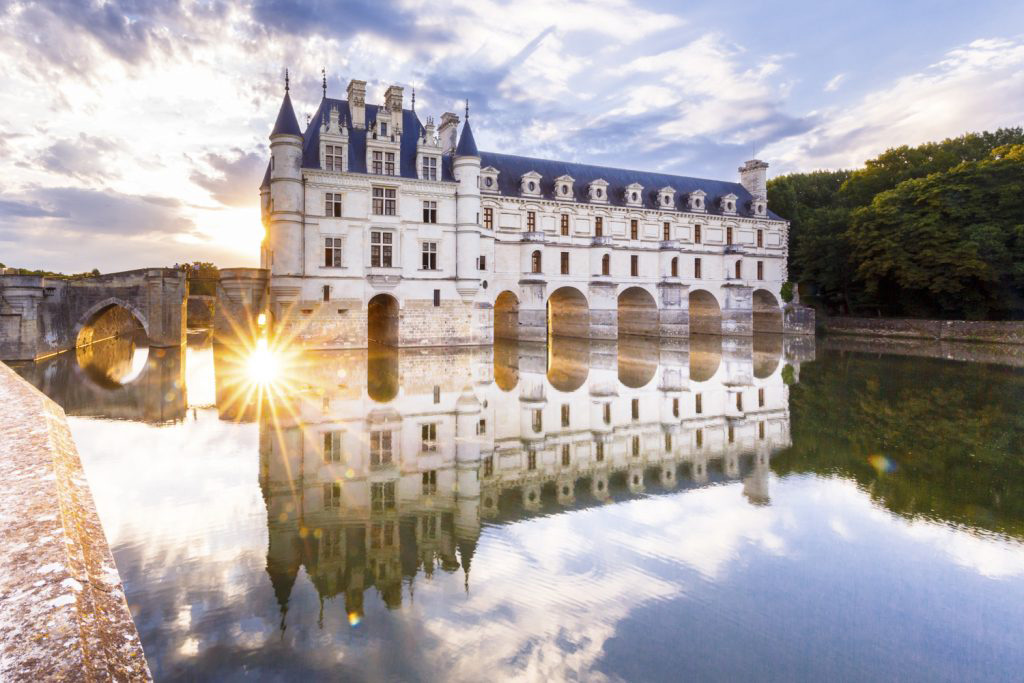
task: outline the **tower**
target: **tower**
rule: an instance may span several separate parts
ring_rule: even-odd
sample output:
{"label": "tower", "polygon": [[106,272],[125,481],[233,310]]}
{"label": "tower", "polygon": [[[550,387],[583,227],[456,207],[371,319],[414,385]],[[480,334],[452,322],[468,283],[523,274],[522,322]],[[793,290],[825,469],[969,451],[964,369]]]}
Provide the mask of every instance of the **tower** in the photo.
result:
{"label": "tower", "polygon": [[302,275],[302,213],[304,209],[302,202],[303,193],[301,168],[303,137],[290,98],[286,72],[285,94],[273,129],[269,136],[271,153],[270,176],[269,223],[267,236],[268,264],[272,275]]}
{"label": "tower", "polygon": [[481,252],[479,219],[480,213],[480,198],[479,181],[481,162],[468,117],[468,104],[467,117],[454,156],[453,173],[458,186],[456,193],[456,236],[457,242],[456,289],[464,299],[470,299],[477,291],[480,284],[480,274],[478,268],[478,258]]}

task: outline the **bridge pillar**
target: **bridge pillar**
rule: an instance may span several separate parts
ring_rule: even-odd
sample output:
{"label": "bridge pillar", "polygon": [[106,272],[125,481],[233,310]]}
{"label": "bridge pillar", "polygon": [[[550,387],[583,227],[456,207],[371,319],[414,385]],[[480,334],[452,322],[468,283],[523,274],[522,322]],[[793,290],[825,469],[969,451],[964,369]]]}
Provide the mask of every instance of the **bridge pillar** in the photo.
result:
{"label": "bridge pillar", "polygon": [[723,297],[721,331],[721,335],[753,336],[753,288],[740,283],[727,282],[721,289]]}
{"label": "bridge pillar", "polygon": [[146,310],[149,325],[148,334],[150,345],[156,347],[173,347],[185,345],[187,337],[186,323],[187,319],[187,279],[184,272],[174,269],[161,268],[149,270],[144,277],[148,302]]}
{"label": "bridge pillar", "polygon": [[214,323],[214,339],[219,342],[230,342],[246,338],[255,338],[259,331],[258,318],[261,313],[265,313],[267,308],[267,286],[269,278],[269,271],[265,269],[251,268],[220,269],[220,279],[217,288]]}

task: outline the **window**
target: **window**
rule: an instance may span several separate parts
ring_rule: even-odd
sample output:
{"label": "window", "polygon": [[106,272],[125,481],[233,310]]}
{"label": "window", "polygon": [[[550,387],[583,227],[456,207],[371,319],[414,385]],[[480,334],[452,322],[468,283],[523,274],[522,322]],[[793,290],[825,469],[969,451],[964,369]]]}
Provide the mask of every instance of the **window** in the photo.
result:
{"label": "window", "polygon": [[543,429],[543,415],[542,410],[538,409],[532,410],[532,428],[535,433],[540,433]]}
{"label": "window", "polygon": [[483,210],[483,227],[489,229],[493,229],[494,215],[493,208],[489,207],[485,207]]}
{"label": "window", "polygon": [[634,421],[639,419],[639,398],[633,398],[631,402],[631,414]]}
{"label": "window", "polygon": [[640,436],[632,436],[631,452],[633,457],[639,457],[640,453]]}
{"label": "window", "polygon": [[763,230],[759,229],[758,231],[757,229],[756,246],[759,248],[763,247]]}
{"label": "window", "polygon": [[[370,545],[371,549],[379,549],[393,546],[394,528],[394,522],[389,521],[384,523],[375,523],[371,525],[370,534]],[[374,571],[371,567],[379,581],[383,581],[386,577],[386,565],[382,562]]]}
{"label": "window", "polygon": [[373,213],[376,215],[396,215],[396,190],[393,188],[388,188],[373,186]]}
{"label": "window", "polygon": [[758,407],[764,407],[765,403],[765,388],[758,388]]}
{"label": "window", "polygon": [[700,244],[702,239],[701,230],[701,225],[698,224],[694,226],[694,244]]}
{"label": "window", "polygon": [[437,158],[425,156],[422,159],[422,178],[429,180],[438,180],[437,171]]}
{"label": "window", "polygon": [[429,423],[421,425],[421,452],[433,452],[437,450],[437,427],[436,423]]}
{"label": "window", "polygon": [[332,237],[326,237],[324,245],[324,266],[336,268],[342,267],[342,238]]}
{"label": "window", "polygon": [[727,437],[729,443],[733,443],[735,437],[734,428],[731,424],[728,428]]}
{"label": "window", "polygon": [[631,219],[630,226],[630,238],[634,240],[638,239],[638,219]]}
{"label": "window", "polygon": [[336,508],[340,508],[341,496],[341,483],[325,483],[323,486],[323,504],[325,509]]}
{"label": "window", "polygon": [[542,273],[542,268],[541,253],[539,250],[533,252],[531,256],[531,273]]}
{"label": "window", "polygon": [[379,151],[372,151],[372,170],[373,174],[380,175],[383,173],[383,152]]}
{"label": "window", "polygon": [[527,455],[527,469],[531,471],[536,470],[536,451],[530,450]]}
{"label": "window", "polygon": [[370,451],[371,467],[382,467],[390,464],[392,459],[392,434],[390,430],[375,430],[370,432]]}
{"label": "window", "polygon": [[320,545],[320,555],[322,559],[336,559],[340,556],[341,544],[341,530],[336,529],[332,530],[324,530],[321,536]]}
{"label": "window", "polygon": [[436,470],[422,472],[422,495],[434,495],[437,491],[437,474]]}
{"label": "window", "polygon": [[733,245],[733,227],[726,227],[726,245]]}
{"label": "window", "polygon": [[[436,385],[433,388],[433,404],[439,404],[441,400],[441,395],[440,386]],[[439,290],[435,290],[436,293],[439,294]]]}
{"label": "window", "polygon": [[330,293],[331,289],[329,285],[324,284],[322,288],[322,296],[324,302],[330,302]]}
{"label": "window", "polygon": [[698,279],[702,278],[702,265],[701,258],[694,258],[694,278]]}
{"label": "window", "polygon": [[388,126],[387,122],[382,121],[380,124],[380,135],[385,138],[388,134]]}
{"label": "window", "polygon": [[663,222],[663,232],[662,239],[665,241],[669,241],[671,238],[671,227],[670,222]]}
{"label": "window", "polygon": [[610,403],[605,403],[603,407],[603,420],[606,425],[611,424],[611,407]]}
{"label": "window", "polygon": [[561,214],[561,223],[560,228],[562,236],[569,236],[569,214]]}
{"label": "window", "polygon": [[478,258],[478,269],[484,272],[487,268],[486,263],[486,255],[480,255]]}
{"label": "window", "polygon": [[737,261],[735,264],[735,278],[739,280],[742,276],[742,261]]}
{"label": "window", "polygon": [[695,395],[695,414],[703,414],[702,401],[702,394],[699,393]]}
{"label": "window", "polygon": [[638,255],[631,255],[631,276],[638,277],[639,268],[638,259]]}
{"label": "window", "polygon": [[678,276],[678,257],[673,257],[671,261],[670,268],[670,274],[673,278]]}
{"label": "window", "polygon": [[395,170],[395,152],[387,152],[385,155],[385,175],[393,176],[396,175]]}
{"label": "window", "polygon": [[672,412],[674,417],[679,417],[680,409],[679,398],[675,397],[672,401]]}
{"label": "window", "polygon": [[378,512],[395,509],[395,486],[394,482],[383,482],[381,483],[373,483],[371,486],[371,506],[373,511]]}
{"label": "window", "polygon": [[739,411],[743,411],[743,402],[741,393],[736,393],[736,409]]}
{"label": "window", "polygon": [[385,231],[371,231],[371,267],[392,267],[393,232]]}
{"label": "window", "polygon": [[437,242],[422,242],[422,270],[437,270]]}
{"label": "window", "polygon": [[339,193],[325,193],[325,217],[342,217],[342,195]]}
{"label": "window", "polygon": [[488,477],[493,476],[493,456],[487,456],[483,462],[484,468],[483,476]]}
{"label": "window", "polygon": [[426,223],[437,224],[437,201],[423,201],[423,222]]}
{"label": "window", "polygon": [[610,275],[610,254],[606,254],[602,256],[601,267],[601,275]]}
{"label": "window", "polygon": [[570,425],[570,406],[567,404],[563,404],[561,407],[561,426],[564,428],[568,428]]}
{"label": "window", "polygon": [[440,289],[433,289],[433,307],[440,307]]}
{"label": "window", "polygon": [[533,211],[527,211],[527,231],[531,232],[536,230],[536,213]]}
{"label": "window", "polygon": [[565,275],[569,274],[569,252],[561,252],[560,257],[560,264],[561,274]]}
{"label": "window", "polygon": [[599,237],[603,236],[603,217],[599,216],[594,218],[595,222],[595,236]]}
{"label": "window", "polygon": [[570,448],[569,444],[563,444],[561,448],[561,462],[563,467],[567,467],[570,466],[571,460],[570,452]]}
{"label": "window", "polygon": [[343,432],[337,431],[330,431],[323,434],[323,461],[326,463],[336,463],[341,461],[342,449],[342,436]]}
{"label": "window", "polygon": [[486,419],[480,418],[477,424],[476,431],[476,435],[486,435],[487,431],[487,424]]}
{"label": "window", "polygon": [[339,145],[326,145],[325,154],[325,170],[330,171],[343,171],[343,147]]}
{"label": "window", "polygon": [[764,261],[757,261],[757,280],[764,280]]}
{"label": "window", "polygon": [[701,448],[703,444],[703,429],[697,429],[695,433],[696,448]]}
{"label": "window", "polygon": [[758,436],[761,441],[765,438],[765,423],[762,421],[758,423]]}

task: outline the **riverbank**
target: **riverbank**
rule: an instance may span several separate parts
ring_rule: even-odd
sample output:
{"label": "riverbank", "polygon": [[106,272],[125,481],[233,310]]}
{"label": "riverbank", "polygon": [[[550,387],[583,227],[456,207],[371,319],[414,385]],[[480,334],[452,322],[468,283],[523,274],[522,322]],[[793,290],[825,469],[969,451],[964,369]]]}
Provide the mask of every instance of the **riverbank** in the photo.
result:
{"label": "riverbank", "polygon": [[139,637],[125,599],[123,587],[104,534],[63,410],[0,362],[0,520],[0,661],[0,680],[151,680]]}
{"label": "riverbank", "polygon": [[956,321],[888,318],[821,317],[821,325],[826,334],[895,339],[924,339],[955,342],[979,342],[997,344],[1024,345],[1024,321]]}

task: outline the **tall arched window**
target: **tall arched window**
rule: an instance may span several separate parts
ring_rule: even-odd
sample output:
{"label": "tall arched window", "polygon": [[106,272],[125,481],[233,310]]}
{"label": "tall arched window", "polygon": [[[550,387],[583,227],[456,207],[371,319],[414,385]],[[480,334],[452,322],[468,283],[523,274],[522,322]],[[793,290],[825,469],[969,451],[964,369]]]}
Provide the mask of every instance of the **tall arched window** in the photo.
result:
{"label": "tall arched window", "polygon": [[742,261],[737,261],[735,264],[735,278],[739,280],[742,276]]}
{"label": "tall arched window", "polygon": [[538,250],[532,253],[531,258],[531,269],[532,273],[541,273],[542,269],[541,252]]}
{"label": "tall arched window", "polygon": [[606,254],[602,256],[601,267],[601,275],[610,275],[610,254]]}
{"label": "tall arched window", "polygon": [[674,257],[671,261],[671,266],[670,273],[672,277],[678,277],[678,257]]}

